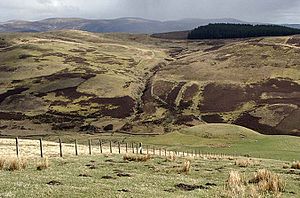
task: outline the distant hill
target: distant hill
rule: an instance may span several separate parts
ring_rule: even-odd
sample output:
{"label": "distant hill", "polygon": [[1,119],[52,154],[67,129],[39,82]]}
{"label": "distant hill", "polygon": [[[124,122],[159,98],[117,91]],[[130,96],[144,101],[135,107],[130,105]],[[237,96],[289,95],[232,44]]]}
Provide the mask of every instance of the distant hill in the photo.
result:
{"label": "distant hill", "polygon": [[289,27],[293,28],[300,29],[300,24],[283,24],[283,26]]}
{"label": "distant hill", "polygon": [[205,26],[201,26],[191,31],[188,36],[188,39],[216,39],[239,38],[260,37],[267,36],[284,36],[300,34],[300,29],[292,28],[283,26],[275,25],[262,25],[240,24],[216,23],[218,24],[210,24]]}
{"label": "distant hill", "polygon": [[44,20],[29,22],[31,21],[9,21],[4,23],[0,23],[0,32],[42,32],[54,30],[80,30],[92,32],[98,32],[102,33],[109,32],[115,32],[138,33],[157,33],[179,31],[191,30],[197,27],[202,25],[206,25],[210,23],[246,23],[239,20],[229,18],[215,19],[186,19],[170,21],[163,21],[151,20],[139,18],[123,18],[103,20],[95,20],[76,18],[50,18]]}

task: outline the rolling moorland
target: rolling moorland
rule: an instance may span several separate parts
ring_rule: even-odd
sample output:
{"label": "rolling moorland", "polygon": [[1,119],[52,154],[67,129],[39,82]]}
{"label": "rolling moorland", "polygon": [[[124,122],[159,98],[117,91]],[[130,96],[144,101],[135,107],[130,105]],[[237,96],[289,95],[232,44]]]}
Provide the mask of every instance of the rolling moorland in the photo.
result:
{"label": "rolling moorland", "polygon": [[103,131],[139,134],[162,134],[185,128],[207,123],[227,123],[243,126],[265,134],[299,136],[299,92],[299,63],[298,54],[300,49],[298,36],[256,38],[250,39],[220,40],[186,41],[163,40],[149,37],[148,35],[104,34],[89,33],[73,30],[42,33],[27,33],[1,34],[0,53],[0,102],[1,136],[17,135],[24,136],[44,135],[54,131],[69,130],[95,133]]}
{"label": "rolling moorland", "polygon": [[[228,155],[201,155],[197,157],[152,156],[141,162],[130,161],[130,157],[116,154],[57,158],[50,158],[47,163],[35,158],[27,160],[21,140],[21,151],[25,155],[16,162],[0,157],[0,185],[2,197],[34,196],[39,197],[52,196],[94,197],[106,195],[110,197],[130,197],[138,195],[168,197],[239,197],[243,196],[262,197],[297,197],[299,193],[299,170],[291,162],[299,160],[300,138],[300,108],[300,71],[299,64],[300,36],[270,37],[219,40],[166,40],[152,37],[148,35],[134,35],[117,33],[107,34],[91,33],[74,30],[39,33],[0,33],[0,134],[2,138],[16,137],[34,139],[40,137],[50,141],[56,141],[60,137],[65,142],[73,143],[76,137],[80,145],[86,144],[88,139],[118,142],[138,142],[174,151],[213,153],[222,153]],[[271,170],[268,181],[257,179],[259,173],[265,169]],[[0,140],[1,152],[7,146],[5,141]]]}

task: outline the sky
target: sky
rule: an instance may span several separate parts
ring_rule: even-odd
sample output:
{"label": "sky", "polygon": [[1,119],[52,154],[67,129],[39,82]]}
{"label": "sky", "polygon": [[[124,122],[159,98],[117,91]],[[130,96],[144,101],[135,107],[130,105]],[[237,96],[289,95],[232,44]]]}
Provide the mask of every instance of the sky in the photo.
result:
{"label": "sky", "polygon": [[0,0],[0,21],[17,20],[37,20],[56,17],[75,17],[93,19],[107,19],[125,17],[138,17],[157,20],[174,20],[186,18],[201,18],[205,19],[214,18],[234,18],[250,22],[285,23],[300,23],[300,0]]}

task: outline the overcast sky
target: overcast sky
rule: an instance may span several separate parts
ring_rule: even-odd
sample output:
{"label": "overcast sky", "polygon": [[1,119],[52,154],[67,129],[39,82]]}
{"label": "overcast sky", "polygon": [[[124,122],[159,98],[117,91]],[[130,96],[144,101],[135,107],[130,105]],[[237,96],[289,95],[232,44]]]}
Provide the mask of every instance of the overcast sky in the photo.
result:
{"label": "overcast sky", "polygon": [[0,21],[4,21],[16,19],[27,20],[36,20],[53,17],[75,17],[99,19],[107,18],[130,17],[139,17],[151,19],[166,20],[172,20],[184,18],[234,18],[252,22],[292,23],[300,23],[300,0],[0,0]]}

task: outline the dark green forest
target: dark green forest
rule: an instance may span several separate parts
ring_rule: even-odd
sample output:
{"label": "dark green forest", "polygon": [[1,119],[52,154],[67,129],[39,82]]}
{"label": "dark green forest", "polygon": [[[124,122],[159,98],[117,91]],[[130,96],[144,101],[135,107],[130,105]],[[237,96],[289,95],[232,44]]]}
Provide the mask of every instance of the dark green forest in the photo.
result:
{"label": "dark green forest", "polygon": [[217,24],[210,24],[205,26],[201,26],[191,31],[188,35],[188,39],[218,39],[239,38],[258,37],[267,36],[286,36],[291,35],[300,34],[300,29],[291,28],[277,25],[261,25],[239,24],[232,24],[221,23]]}

